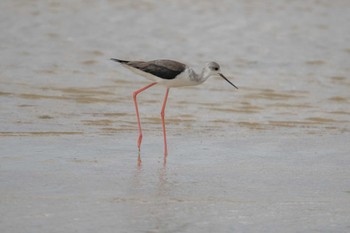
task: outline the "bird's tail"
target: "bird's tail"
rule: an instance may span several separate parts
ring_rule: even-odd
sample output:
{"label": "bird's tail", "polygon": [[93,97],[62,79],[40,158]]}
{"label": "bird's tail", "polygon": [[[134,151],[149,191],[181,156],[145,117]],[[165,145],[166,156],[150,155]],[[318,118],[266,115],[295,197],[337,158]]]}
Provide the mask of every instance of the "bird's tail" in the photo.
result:
{"label": "bird's tail", "polygon": [[121,64],[126,63],[130,62],[129,61],[123,60],[112,58],[110,60],[121,63]]}

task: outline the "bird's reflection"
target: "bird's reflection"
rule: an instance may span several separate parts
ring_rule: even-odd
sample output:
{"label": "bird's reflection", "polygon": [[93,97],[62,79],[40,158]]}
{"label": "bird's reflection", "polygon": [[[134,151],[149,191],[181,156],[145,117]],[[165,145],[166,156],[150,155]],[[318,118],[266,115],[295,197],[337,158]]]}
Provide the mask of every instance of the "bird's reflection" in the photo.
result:
{"label": "bird's reflection", "polygon": [[167,192],[168,194],[169,190],[167,190],[167,175],[166,158],[167,160],[166,154],[163,159],[163,165],[161,169],[159,171],[159,176],[158,191],[158,195],[163,196],[167,196]]}
{"label": "bird's reflection", "polygon": [[137,162],[137,167],[139,171],[142,167],[142,162],[140,152],[138,153]]}
{"label": "bird's reflection", "polygon": [[[142,168],[142,165],[141,154],[139,151],[137,158],[137,168],[140,169]],[[163,169],[167,168],[166,167],[167,159],[167,154],[164,154],[163,159]]]}
{"label": "bird's reflection", "polygon": [[143,217],[139,215],[141,207],[141,211],[145,208],[147,209],[149,218],[155,223],[157,229],[167,229],[169,224],[168,218],[173,215],[173,211],[169,211],[172,204],[170,200],[173,192],[174,186],[172,185],[171,176],[169,177],[167,165],[167,156],[163,156],[161,161],[152,160],[152,162],[147,160],[154,156],[148,156],[144,158],[144,164],[141,158],[141,154],[138,154],[135,169],[134,175],[132,178],[133,182],[130,183],[129,192],[133,197],[134,200],[142,201],[144,203],[151,203],[151,205],[143,205],[145,206],[136,205],[132,209],[130,215],[137,219],[138,218],[143,219]]}
{"label": "bird's reflection", "polygon": [[[151,178],[147,174],[147,173],[143,167],[143,165],[141,157],[141,153],[138,153],[136,167],[136,171],[134,177],[134,181],[133,183],[137,185],[132,187],[138,190],[145,188],[145,186],[148,186],[152,184],[152,181],[147,179]],[[166,190],[168,186],[167,183],[167,155],[164,155],[163,158],[162,166],[158,171],[158,182],[157,182],[155,187],[158,191],[158,195],[162,196],[166,194],[169,190]],[[145,182],[144,178],[145,180],[146,178],[147,182]]]}

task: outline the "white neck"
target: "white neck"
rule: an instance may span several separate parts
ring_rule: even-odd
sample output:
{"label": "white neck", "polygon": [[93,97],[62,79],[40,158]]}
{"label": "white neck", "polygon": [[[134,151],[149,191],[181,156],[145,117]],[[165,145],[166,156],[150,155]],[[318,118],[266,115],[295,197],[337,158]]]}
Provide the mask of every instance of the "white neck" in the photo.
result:
{"label": "white neck", "polygon": [[206,81],[211,75],[209,72],[208,73],[206,68],[203,68],[200,74],[199,76],[198,74],[198,80],[202,83]]}
{"label": "white neck", "polygon": [[200,84],[206,81],[211,75],[208,72],[207,73],[205,68],[203,68],[200,74],[197,73],[192,69],[191,68],[188,70],[190,79],[191,80],[197,83],[198,84]]}

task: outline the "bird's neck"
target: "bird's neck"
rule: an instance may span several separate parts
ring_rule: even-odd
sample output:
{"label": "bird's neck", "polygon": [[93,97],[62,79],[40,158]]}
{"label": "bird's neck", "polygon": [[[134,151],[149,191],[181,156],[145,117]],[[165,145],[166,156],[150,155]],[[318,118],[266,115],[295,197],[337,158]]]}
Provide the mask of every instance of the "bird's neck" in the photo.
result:
{"label": "bird's neck", "polygon": [[207,72],[206,73],[204,68],[199,74],[194,71],[193,69],[189,69],[189,74],[190,80],[191,80],[197,83],[198,84],[200,84],[204,82],[208,79],[210,75]]}
{"label": "bird's neck", "polygon": [[200,74],[196,76],[198,76],[198,79],[201,83],[206,81],[210,76],[211,75],[207,73],[205,68],[203,68]]}

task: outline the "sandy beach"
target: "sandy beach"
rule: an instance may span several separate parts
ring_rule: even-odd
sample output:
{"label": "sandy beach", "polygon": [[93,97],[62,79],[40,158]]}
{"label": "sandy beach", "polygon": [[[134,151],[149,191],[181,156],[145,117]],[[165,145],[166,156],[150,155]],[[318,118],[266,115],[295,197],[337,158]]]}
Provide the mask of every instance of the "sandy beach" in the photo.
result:
{"label": "sandy beach", "polygon": [[[72,1],[2,0],[0,4],[0,173],[0,232],[8,233],[27,232],[212,232],[350,232],[350,46],[350,3],[344,0],[292,1],[255,0],[215,1],[103,1],[76,0]],[[138,96],[143,130],[143,142],[139,161],[137,146],[137,123],[131,93],[147,84],[147,80],[110,61],[111,57],[135,60],[149,60],[161,58],[179,60],[200,70],[206,62],[215,61],[221,65],[222,71],[239,89],[234,89],[221,79],[211,79],[197,87],[171,88],[166,113],[169,155],[164,159],[160,110],[165,90],[162,86],[155,86]]]}

